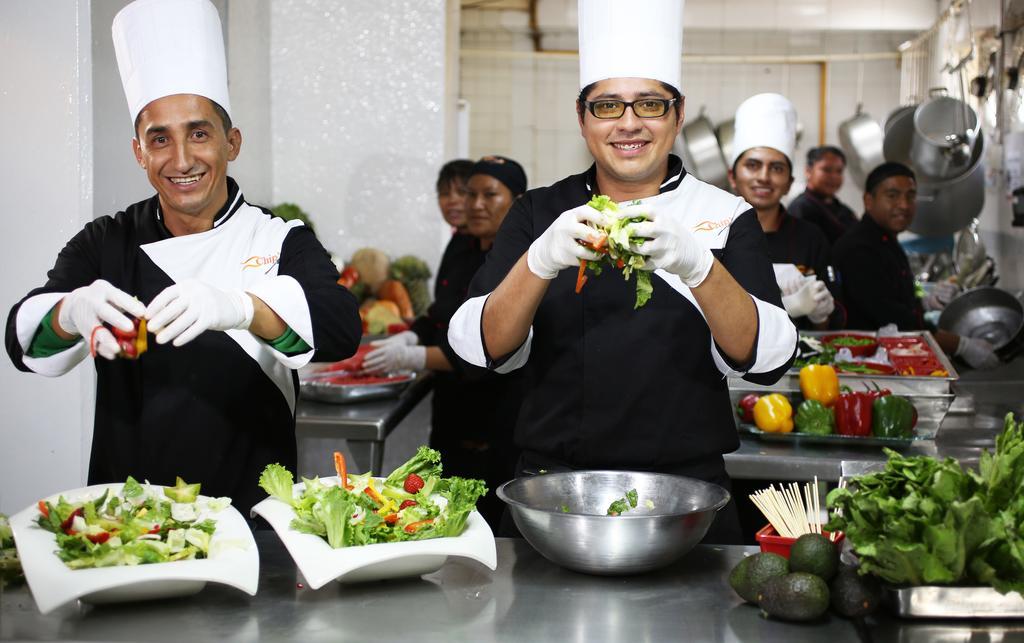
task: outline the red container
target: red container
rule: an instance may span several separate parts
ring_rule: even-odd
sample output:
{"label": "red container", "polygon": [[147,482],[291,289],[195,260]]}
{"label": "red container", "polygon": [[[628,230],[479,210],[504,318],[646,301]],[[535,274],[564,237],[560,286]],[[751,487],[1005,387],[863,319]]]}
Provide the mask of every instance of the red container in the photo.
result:
{"label": "red container", "polygon": [[[790,549],[796,539],[778,535],[774,527],[770,523],[755,533],[755,539],[759,544],[762,552],[774,553],[789,559]],[[833,541],[837,547],[840,547],[845,535],[841,532],[837,532],[836,539]],[[823,535],[829,537],[829,532],[822,531]]]}
{"label": "red container", "polygon": [[[874,336],[854,333],[839,333],[837,334],[826,335],[821,337],[821,342],[831,346],[837,350],[844,348],[849,349],[851,354],[856,357],[865,357],[873,354],[877,351],[878,345],[878,341]],[[852,338],[860,340],[870,340],[870,343],[859,345],[849,346],[835,345],[835,341],[844,338]]]}

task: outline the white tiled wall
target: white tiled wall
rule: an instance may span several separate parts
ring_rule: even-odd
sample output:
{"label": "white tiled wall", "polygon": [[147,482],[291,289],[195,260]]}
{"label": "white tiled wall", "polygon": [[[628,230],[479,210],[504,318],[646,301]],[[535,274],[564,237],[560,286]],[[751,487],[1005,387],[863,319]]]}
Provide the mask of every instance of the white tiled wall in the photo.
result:
{"label": "white tiled wall", "polygon": [[[578,91],[578,59],[572,55],[531,55],[532,45],[526,30],[501,28],[501,12],[463,12],[461,94],[471,105],[469,149],[472,157],[503,153],[523,163],[531,186],[545,185],[587,168],[591,161],[578,130],[573,103]],[[793,100],[804,132],[796,156],[796,181],[791,194],[796,196],[803,188],[803,158],[807,149],[818,144],[819,120],[819,68],[817,64],[742,63],[728,64],[688,61],[684,55],[683,78],[687,115],[693,119],[702,108],[715,125],[731,118],[741,101],[758,92],[777,91]],[[913,34],[906,32],[788,32],[740,30],[687,30],[684,35],[684,54],[692,56],[740,55],[761,56],[829,55],[862,52],[895,52],[898,44]],[[825,143],[838,145],[837,125],[854,115],[859,96],[866,112],[881,122],[898,105],[899,71],[896,59],[830,63]],[[577,37],[572,29],[545,30],[544,47],[550,49],[575,49]],[[849,181],[839,196],[856,210],[860,208],[860,191]],[[858,66],[863,66],[862,81],[858,90]]]}

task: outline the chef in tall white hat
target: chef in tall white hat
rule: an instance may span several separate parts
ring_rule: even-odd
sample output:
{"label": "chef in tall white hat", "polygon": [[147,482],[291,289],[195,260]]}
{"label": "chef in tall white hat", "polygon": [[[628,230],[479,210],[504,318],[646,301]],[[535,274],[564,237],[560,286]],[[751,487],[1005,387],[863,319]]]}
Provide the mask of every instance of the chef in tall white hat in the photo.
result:
{"label": "chef in tall white hat", "polygon": [[[679,0],[579,0],[580,90],[575,107],[580,129],[594,163],[590,168],[547,187],[527,191],[510,210],[484,266],[476,275],[468,299],[451,320],[448,337],[453,348],[466,363],[500,373],[523,369],[525,393],[513,439],[522,452],[520,469],[599,468],[646,470],[682,474],[729,486],[722,455],[739,447],[726,379],[731,374],[766,385],[777,381],[793,362],[797,332],[783,310],[756,216],[744,200],[695,179],[670,152],[684,119],[681,73],[683,3]],[[600,274],[587,268],[586,262],[602,262],[600,228],[624,213],[645,219],[627,226],[641,267],[623,280],[623,264],[606,261]],[[707,542],[740,542],[737,512],[731,505],[720,514],[707,537]],[[621,205],[618,213],[594,209],[587,203],[600,194]]]}
{"label": "chef in tall white hat", "polygon": [[838,305],[827,284],[835,284],[830,257],[830,247],[820,228],[789,215],[781,202],[793,183],[792,164],[796,145],[797,115],[791,102],[779,93],[761,93],[747,99],[737,108],[729,178],[733,190],[753,207],[766,238],[768,250],[782,295],[783,306],[799,329],[841,328],[845,323],[845,309]]}
{"label": "chef in tall white hat", "polygon": [[286,222],[245,201],[238,184],[227,175],[228,163],[240,153],[241,133],[231,122],[221,22],[210,0],[136,0],[115,16],[112,36],[135,134],[131,148],[157,194],[116,214],[92,221],[64,247],[46,281],[12,308],[7,329],[7,349],[16,367],[48,376],[61,375],[92,354],[97,374],[96,411],[88,483],[121,482],[129,475],[161,484],[173,484],[176,476],[202,485],[203,494],[232,497],[236,505],[247,508],[260,499],[255,483],[267,462],[295,463],[294,410],[297,392],[295,370],[313,358],[340,359],[355,353],[362,330],[355,301],[349,292],[336,284],[337,271],[313,233],[299,222]]}

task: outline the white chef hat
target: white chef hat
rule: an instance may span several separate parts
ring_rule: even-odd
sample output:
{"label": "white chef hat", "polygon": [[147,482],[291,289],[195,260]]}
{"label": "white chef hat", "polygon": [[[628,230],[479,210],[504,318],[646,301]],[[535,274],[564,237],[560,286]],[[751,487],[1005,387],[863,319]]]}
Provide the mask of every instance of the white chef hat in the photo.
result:
{"label": "white chef hat", "polygon": [[162,97],[179,94],[193,94],[203,96],[217,103],[230,115],[231,110],[228,92],[226,64],[221,22],[216,8],[207,0],[136,0],[122,9],[115,17],[112,26],[112,37],[121,78],[133,123],[141,111],[151,102]]}
{"label": "white chef hat", "polygon": [[664,82],[681,91],[682,44],[684,0],[578,0],[580,75],[580,90],[590,84],[604,79],[632,77],[654,79]]}
{"label": "white chef hat", "polygon": [[768,147],[783,153],[792,163],[796,142],[797,116],[794,107],[790,101],[782,95],[774,93],[761,93],[748,98],[740,105],[735,114],[734,127],[734,135],[729,162],[730,168],[745,151],[756,147]]}

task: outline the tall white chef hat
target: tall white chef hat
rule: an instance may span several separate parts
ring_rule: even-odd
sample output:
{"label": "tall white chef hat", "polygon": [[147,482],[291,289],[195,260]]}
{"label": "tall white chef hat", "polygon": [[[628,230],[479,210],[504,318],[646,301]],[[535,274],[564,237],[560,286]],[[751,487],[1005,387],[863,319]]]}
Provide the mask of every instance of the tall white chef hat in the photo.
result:
{"label": "tall white chef hat", "polygon": [[121,78],[133,122],[150,101],[177,94],[194,94],[208,98],[218,104],[230,115],[231,111],[228,90],[226,64],[221,22],[216,8],[207,0],[136,0],[123,8],[115,17],[112,26],[113,42]]}
{"label": "tall white chef hat", "polygon": [[774,93],[761,93],[748,98],[740,105],[735,114],[732,150],[732,157],[729,161],[730,168],[745,151],[757,147],[767,147],[777,150],[785,155],[792,164],[796,141],[797,116],[794,107],[790,101],[782,95]]}
{"label": "tall white chef hat", "polygon": [[682,45],[684,0],[578,0],[580,75],[580,90],[590,84],[604,79],[632,77],[654,79],[664,82],[681,91]]}

